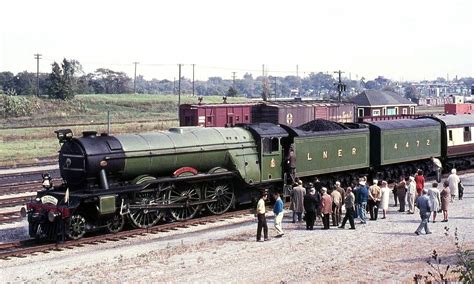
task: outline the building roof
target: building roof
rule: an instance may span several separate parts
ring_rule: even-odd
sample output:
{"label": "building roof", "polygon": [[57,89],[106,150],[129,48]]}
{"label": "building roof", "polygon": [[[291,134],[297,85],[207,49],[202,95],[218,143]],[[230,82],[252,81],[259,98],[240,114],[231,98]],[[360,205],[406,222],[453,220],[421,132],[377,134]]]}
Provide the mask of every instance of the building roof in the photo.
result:
{"label": "building roof", "polygon": [[389,91],[373,90],[366,90],[361,93],[352,99],[351,102],[359,106],[374,106],[395,105],[416,105],[416,104],[394,92]]}

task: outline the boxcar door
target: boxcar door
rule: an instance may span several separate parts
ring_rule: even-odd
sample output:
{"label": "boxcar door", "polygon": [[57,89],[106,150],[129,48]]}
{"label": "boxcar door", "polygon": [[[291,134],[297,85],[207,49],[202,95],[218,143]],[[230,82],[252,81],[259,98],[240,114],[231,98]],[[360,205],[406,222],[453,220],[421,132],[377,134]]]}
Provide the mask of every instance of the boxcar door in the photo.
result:
{"label": "boxcar door", "polygon": [[282,158],[283,154],[281,145],[280,144],[280,137],[266,137],[261,139],[261,180],[262,182],[278,180],[282,180]]}

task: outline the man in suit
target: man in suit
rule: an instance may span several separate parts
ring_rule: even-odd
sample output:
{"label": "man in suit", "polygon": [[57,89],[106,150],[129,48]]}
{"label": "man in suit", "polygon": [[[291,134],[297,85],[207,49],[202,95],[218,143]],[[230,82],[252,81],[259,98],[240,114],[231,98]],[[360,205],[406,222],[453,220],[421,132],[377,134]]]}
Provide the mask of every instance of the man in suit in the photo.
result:
{"label": "man in suit", "polygon": [[416,235],[420,235],[421,232],[424,227],[424,229],[426,234],[431,234],[431,232],[428,227],[429,218],[431,214],[431,210],[430,203],[428,195],[427,196],[428,191],[427,189],[423,189],[422,196],[418,197],[416,201],[416,206],[419,208],[420,212],[421,223],[420,224],[415,232]]}

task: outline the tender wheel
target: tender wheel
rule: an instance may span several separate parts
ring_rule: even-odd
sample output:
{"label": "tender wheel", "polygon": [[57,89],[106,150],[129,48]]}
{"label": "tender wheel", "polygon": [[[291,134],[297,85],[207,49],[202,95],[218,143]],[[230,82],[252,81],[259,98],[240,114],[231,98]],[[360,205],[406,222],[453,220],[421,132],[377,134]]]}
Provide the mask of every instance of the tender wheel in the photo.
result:
{"label": "tender wheel", "polygon": [[84,235],[86,231],[85,228],[86,222],[85,218],[78,214],[74,214],[70,219],[68,232],[67,234],[69,238],[74,240],[79,239]]}
{"label": "tender wheel", "polygon": [[173,218],[178,221],[187,220],[193,218],[200,209],[200,205],[191,205],[192,203],[200,201],[200,188],[196,185],[185,185],[181,187],[175,187],[168,192],[168,201],[170,205],[176,204],[177,205],[182,205],[185,207],[179,208],[175,208],[169,210]]}
{"label": "tender wheel", "polygon": [[214,214],[220,214],[224,213],[229,210],[232,205],[234,201],[234,191],[231,185],[227,183],[223,182],[214,182],[207,185],[205,192],[205,200],[213,200],[213,202],[206,204],[207,209]]}
{"label": "tender wheel", "polygon": [[134,200],[129,203],[129,218],[133,226],[137,228],[147,228],[155,225],[163,217],[164,213],[162,210],[158,209],[148,208],[144,208],[144,207],[156,205],[164,203],[164,194],[163,194],[156,190],[144,192],[137,193]]}
{"label": "tender wheel", "polygon": [[107,228],[108,232],[112,233],[116,233],[120,232],[123,228],[125,223],[125,219],[123,215],[117,214],[115,214],[107,223]]}

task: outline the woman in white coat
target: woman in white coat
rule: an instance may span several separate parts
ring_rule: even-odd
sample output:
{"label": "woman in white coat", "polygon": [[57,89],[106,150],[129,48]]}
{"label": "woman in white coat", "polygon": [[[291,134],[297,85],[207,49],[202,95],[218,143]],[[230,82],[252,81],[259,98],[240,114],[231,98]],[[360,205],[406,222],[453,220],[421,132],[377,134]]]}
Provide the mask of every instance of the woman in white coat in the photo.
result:
{"label": "woman in white coat", "polygon": [[452,169],[451,172],[451,173],[448,178],[448,180],[451,196],[451,202],[453,202],[455,198],[458,194],[458,185],[460,181],[460,179],[457,173],[456,169]]}
{"label": "woman in white coat", "polygon": [[382,181],[381,185],[381,189],[382,199],[381,197],[382,203],[383,215],[382,219],[384,219],[386,218],[386,214],[389,206],[389,197],[392,190],[389,187],[388,189],[388,185],[386,181]]}
{"label": "woman in white coat", "polygon": [[432,213],[433,213],[433,223],[435,223],[436,216],[438,211],[440,208],[440,192],[438,188],[438,184],[437,182],[433,182],[431,190],[430,188],[428,192],[429,197],[429,201]]}

